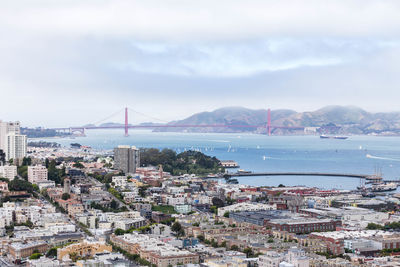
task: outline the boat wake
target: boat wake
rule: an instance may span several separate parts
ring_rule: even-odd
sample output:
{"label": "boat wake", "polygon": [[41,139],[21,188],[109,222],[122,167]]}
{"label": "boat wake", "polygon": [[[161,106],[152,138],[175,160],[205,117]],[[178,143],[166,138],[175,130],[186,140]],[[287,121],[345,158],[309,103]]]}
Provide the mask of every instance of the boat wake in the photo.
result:
{"label": "boat wake", "polygon": [[366,154],[367,159],[368,158],[375,159],[385,160],[394,161],[400,161],[400,159],[391,158],[383,157],[375,156],[368,154]]}

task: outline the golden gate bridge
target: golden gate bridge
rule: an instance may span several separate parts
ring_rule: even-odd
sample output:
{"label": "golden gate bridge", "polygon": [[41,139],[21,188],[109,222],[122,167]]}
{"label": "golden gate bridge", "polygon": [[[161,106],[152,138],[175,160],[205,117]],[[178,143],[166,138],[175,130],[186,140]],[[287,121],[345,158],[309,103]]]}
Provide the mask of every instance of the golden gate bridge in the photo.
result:
{"label": "golden gate bridge", "polygon": [[[159,128],[244,128],[265,129],[269,137],[274,129],[282,129],[303,130],[307,127],[303,126],[279,126],[271,124],[271,111],[269,108],[267,111],[267,118],[266,123],[258,125],[238,124],[174,124],[158,119],[151,117],[127,107],[125,107],[117,112],[93,124],[88,125],[84,126],[68,127],[50,128],[59,132],[68,132],[71,134],[76,134],[85,135],[85,130],[106,129],[124,129],[125,136],[129,136],[129,129],[146,128],[152,128],[150,129]],[[161,124],[141,124],[133,125],[129,124],[128,117],[128,112],[129,110],[155,120],[164,122]],[[114,116],[122,111],[124,110],[125,117],[124,118],[124,124],[118,125],[102,125],[96,126],[96,125]],[[332,127],[339,128],[336,126],[322,126],[327,128]]]}

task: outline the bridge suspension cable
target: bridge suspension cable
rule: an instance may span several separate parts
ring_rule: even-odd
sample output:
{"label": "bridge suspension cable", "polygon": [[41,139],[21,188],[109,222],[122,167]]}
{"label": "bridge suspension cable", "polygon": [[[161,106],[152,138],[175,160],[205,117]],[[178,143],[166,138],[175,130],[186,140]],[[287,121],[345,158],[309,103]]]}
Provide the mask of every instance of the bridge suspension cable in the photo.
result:
{"label": "bridge suspension cable", "polygon": [[167,123],[169,122],[158,118],[157,118],[150,116],[135,110],[129,107],[128,106],[128,110],[140,115],[141,115],[147,118],[161,122],[166,123]]}
{"label": "bridge suspension cable", "polygon": [[120,113],[125,109],[121,109],[116,112],[112,114],[105,118],[95,122],[95,123],[92,124],[97,125],[99,124],[106,121],[115,116],[119,113]]}

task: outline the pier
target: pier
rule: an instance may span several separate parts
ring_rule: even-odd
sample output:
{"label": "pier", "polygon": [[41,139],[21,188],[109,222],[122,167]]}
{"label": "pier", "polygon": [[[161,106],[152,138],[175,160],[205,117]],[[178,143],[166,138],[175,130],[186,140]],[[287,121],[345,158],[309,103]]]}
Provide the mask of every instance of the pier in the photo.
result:
{"label": "pier", "polygon": [[225,178],[240,177],[263,176],[319,176],[324,177],[322,176],[331,177],[344,177],[348,178],[365,179],[366,181],[379,182],[380,182],[384,179],[380,176],[374,175],[359,174],[337,173],[312,172],[237,172],[235,173],[227,173],[223,174],[224,179]]}

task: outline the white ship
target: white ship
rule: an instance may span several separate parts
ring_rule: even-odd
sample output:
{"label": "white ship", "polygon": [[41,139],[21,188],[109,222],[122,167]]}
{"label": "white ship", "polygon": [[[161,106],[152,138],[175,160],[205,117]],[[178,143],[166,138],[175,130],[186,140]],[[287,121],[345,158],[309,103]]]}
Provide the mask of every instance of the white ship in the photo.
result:
{"label": "white ship", "polygon": [[393,191],[397,189],[397,184],[395,183],[389,183],[385,184],[381,183],[383,184],[373,184],[371,187],[371,191],[374,192],[378,192]]}

